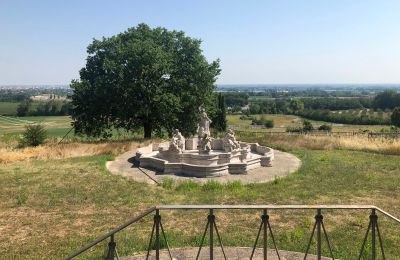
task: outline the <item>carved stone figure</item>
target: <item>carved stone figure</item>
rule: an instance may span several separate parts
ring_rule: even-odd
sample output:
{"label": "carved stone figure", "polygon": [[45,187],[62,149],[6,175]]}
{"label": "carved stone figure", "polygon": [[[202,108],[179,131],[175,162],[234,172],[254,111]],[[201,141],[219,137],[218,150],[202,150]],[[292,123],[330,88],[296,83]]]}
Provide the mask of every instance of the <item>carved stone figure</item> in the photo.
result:
{"label": "carved stone figure", "polygon": [[[200,114],[200,122],[198,126],[198,134],[199,138],[203,137],[203,135],[208,134],[206,135],[210,136],[210,125],[212,121],[211,120],[208,116],[203,107],[202,106],[199,108]],[[201,132],[201,128],[203,128],[202,130]]]}
{"label": "carved stone figure", "polygon": [[234,133],[235,132],[231,129],[228,129],[228,130],[223,140],[223,143],[225,152],[231,152],[235,150],[240,148],[240,145],[238,141],[237,142]]}
{"label": "carved stone figure", "polygon": [[185,139],[178,129],[175,129],[171,142],[172,142],[178,146],[181,150],[185,150]]}
{"label": "carved stone figure", "polygon": [[202,153],[208,153],[210,152],[212,148],[211,143],[212,143],[212,139],[208,134],[204,134],[202,138],[200,139],[199,140],[199,152]]}

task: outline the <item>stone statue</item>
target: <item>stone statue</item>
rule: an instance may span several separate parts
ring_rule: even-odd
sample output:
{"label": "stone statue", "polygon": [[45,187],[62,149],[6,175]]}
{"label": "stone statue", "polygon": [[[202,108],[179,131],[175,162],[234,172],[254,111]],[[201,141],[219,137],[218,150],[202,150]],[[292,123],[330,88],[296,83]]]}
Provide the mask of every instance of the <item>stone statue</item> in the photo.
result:
{"label": "stone statue", "polygon": [[223,140],[223,144],[225,152],[231,152],[235,150],[240,148],[240,145],[238,141],[237,142],[234,133],[235,132],[231,129],[228,129],[228,130]]}
{"label": "stone statue", "polygon": [[175,129],[174,133],[170,141],[169,149],[167,149],[171,152],[176,153],[182,153],[182,152],[185,148],[185,139],[178,129]]}
{"label": "stone statue", "polygon": [[185,139],[178,129],[175,129],[174,134],[173,134],[171,142],[175,143],[181,150],[185,150]]}
{"label": "stone statue", "polygon": [[203,137],[206,133],[208,136],[212,135],[210,133],[210,123],[212,122],[210,119],[202,106],[199,107],[200,115],[200,122],[198,126],[198,134],[199,138]]}
{"label": "stone statue", "polygon": [[209,153],[211,151],[212,147],[211,142],[212,142],[212,138],[207,134],[205,133],[201,139],[199,139],[199,152],[202,153]]}

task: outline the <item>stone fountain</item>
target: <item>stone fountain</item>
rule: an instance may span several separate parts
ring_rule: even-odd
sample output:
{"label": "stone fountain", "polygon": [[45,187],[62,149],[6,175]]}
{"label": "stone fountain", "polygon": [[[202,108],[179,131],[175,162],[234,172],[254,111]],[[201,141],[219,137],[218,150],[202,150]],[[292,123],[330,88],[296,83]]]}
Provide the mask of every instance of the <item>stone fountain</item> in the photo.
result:
{"label": "stone fountain", "polygon": [[210,134],[210,125],[211,121],[208,117],[204,109],[200,107],[200,120],[198,127],[197,136],[193,138],[186,138],[176,129],[170,141],[161,143],[156,143],[137,149],[135,158],[139,163],[140,167],[156,170],[162,174],[173,174],[194,177],[216,177],[231,174],[247,174],[248,170],[260,167],[271,167],[274,159],[274,153],[273,149],[254,143],[241,142],[236,140],[234,131],[229,128],[224,138],[212,138]]}

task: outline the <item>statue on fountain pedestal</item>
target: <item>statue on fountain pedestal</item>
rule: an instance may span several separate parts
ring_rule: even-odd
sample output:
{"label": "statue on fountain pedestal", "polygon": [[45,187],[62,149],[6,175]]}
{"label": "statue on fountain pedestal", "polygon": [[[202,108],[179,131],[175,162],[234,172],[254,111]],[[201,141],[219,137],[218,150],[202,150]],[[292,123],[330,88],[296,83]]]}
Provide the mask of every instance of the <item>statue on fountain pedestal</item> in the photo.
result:
{"label": "statue on fountain pedestal", "polygon": [[200,115],[200,122],[198,125],[198,137],[201,138],[206,134],[209,136],[211,135],[210,132],[210,125],[212,121],[211,120],[208,116],[205,110],[202,106],[199,107]]}
{"label": "statue on fountain pedestal", "polygon": [[234,132],[232,129],[228,129],[228,130],[223,140],[223,144],[225,152],[231,152],[240,148],[240,145],[238,141],[236,140]]}
{"label": "statue on fountain pedestal", "polygon": [[184,150],[185,150],[185,139],[178,129],[175,129],[174,133],[170,142],[169,150],[173,152],[180,153]]}
{"label": "statue on fountain pedestal", "polygon": [[199,147],[199,153],[210,153],[210,152],[212,148],[212,139],[208,134],[204,134],[202,138],[200,139],[199,140],[199,144],[198,149]]}

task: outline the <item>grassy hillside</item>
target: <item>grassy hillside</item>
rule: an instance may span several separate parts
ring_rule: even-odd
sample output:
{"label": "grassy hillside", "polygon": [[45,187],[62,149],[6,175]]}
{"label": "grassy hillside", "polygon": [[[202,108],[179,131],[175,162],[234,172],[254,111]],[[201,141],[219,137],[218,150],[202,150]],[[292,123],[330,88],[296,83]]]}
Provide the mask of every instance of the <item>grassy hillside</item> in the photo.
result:
{"label": "grassy hillside", "polygon": [[[237,129],[244,129],[248,131],[252,131],[285,132],[287,127],[294,127],[301,126],[303,121],[302,117],[291,115],[284,115],[280,114],[272,115],[269,114],[264,116],[266,119],[274,121],[274,127],[270,129],[257,127],[251,125],[251,120],[241,120],[240,117],[242,115],[228,115],[227,117],[228,125]],[[310,120],[316,128],[322,124],[327,124],[332,126],[332,131],[337,132],[348,132],[368,130],[368,131],[377,132],[383,129],[389,129],[389,126],[375,125],[360,125],[338,124],[320,121]],[[262,115],[252,115],[259,118]]]}
{"label": "grassy hillside", "polygon": [[70,117],[66,116],[43,116],[21,117],[10,117],[0,116],[0,134],[18,134],[24,131],[24,125],[32,123],[41,123],[45,126],[49,133],[49,136],[63,136],[71,127],[71,121]]}
{"label": "grassy hillside", "polygon": [[[109,155],[104,155],[56,160],[52,159],[43,161],[27,161],[4,164],[0,166],[0,225],[2,229],[0,240],[0,250],[4,259],[22,258],[27,259],[50,258],[60,258],[71,252],[154,204],[357,204],[374,204],[398,216],[400,212],[398,202],[400,198],[400,172],[399,157],[363,152],[340,150],[329,151],[296,149],[291,151],[303,161],[300,171],[271,183],[244,185],[235,182],[225,186],[210,182],[202,186],[189,182],[176,185],[153,186],[110,174],[105,168],[105,162],[113,158]],[[326,211],[324,219],[336,257],[342,259],[355,259],[368,223],[368,212]],[[279,248],[296,251],[304,250],[312,227],[314,212],[299,211],[294,214],[290,212],[270,212],[272,225]],[[255,238],[261,212],[253,211],[236,211],[232,212],[216,211],[217,221],[225,246],[252,246]],[[197,246],[206,220],[206,212],[194,211],[182,211],[180,212],[163,212],[163,221],[171,247]],[[116,237],[120,256],[146,250],[152,218],[149,217]],[[400,227],[382,216],[379,220],[388,259],[397,259],[400,255],[399,238]],[[106,244],[104,243],[85,255],[85,259],[98,259],[104,252]],[[324,246],[324,255],[329,254]]]}

